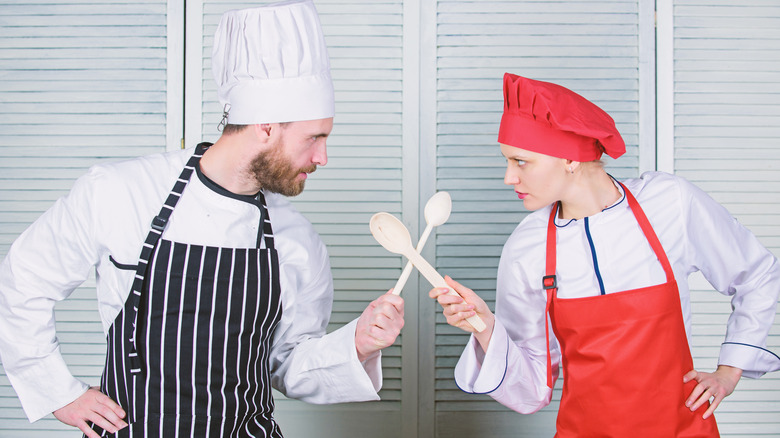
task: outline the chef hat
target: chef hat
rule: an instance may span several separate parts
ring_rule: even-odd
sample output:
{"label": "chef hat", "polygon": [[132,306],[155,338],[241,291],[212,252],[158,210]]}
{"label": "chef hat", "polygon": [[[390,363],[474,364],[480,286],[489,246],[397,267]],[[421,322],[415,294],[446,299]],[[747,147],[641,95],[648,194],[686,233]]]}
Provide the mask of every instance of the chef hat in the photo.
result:
{"label": "chef hat", "polygon": [[334,93],[327,51],[317,12],[311,0],[293,0],[255,8],[228,11],[222,17],[215,34],[212,58],[212,68],[218,91],[219,99],[225,110],[227,119],[222,121],[231,124],[251,124],[285,122],[320,119],[333,117],[335,112]]}
{"label": "chef hat", "polygon": [[556,84],[534,80],[506,73],[503,81],[504,97],[504,110],[499,130],[497,142],[542,154],[584,162],[598,160],[604,151],[611,157],[616,158],[625,153],[625,144],[615,125],[614,120],[603,110],[577,93]]}

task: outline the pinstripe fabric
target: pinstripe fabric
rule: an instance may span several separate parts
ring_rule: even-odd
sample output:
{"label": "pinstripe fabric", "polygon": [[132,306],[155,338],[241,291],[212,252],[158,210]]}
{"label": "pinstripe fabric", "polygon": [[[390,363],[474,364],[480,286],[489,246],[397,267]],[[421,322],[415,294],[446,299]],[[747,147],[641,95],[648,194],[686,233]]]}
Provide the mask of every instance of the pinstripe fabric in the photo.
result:
{"label": "pinstripe fabric", "polygon": [[[108,354],[100,388],[127,410],[130,426],[117,433],[121,437],[282,437],[274,419],[268,358],[273,332],[281,317],[278,258],[274,245],[272,228],[263,196],[259,193],[256,203],[262,212],[263,223],[258,238],[258,248],[223,248],[193,245],[161,239],[162,231],[202,154],[208,144],[201,144],[187,164],[152,226],[142,251],[134,285],[123,310],[117,317],[108,334]],[[109,434],[94,426],[104,437]]]}

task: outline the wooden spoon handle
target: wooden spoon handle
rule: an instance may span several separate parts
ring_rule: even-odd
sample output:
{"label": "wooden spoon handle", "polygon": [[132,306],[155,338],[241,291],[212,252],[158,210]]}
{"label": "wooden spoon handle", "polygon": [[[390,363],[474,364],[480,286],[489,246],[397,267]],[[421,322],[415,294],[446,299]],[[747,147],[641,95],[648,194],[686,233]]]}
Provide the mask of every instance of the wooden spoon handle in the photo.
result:
{"label": "wooden spoon handle", "polygon": [[[399,296],[408,279],[411,273],[413,266],[409,260],[405,266],[396,284],[393,289],[392,293]],[[424,230],[417,245],[415,249],[417,253],[420,253],[426,242],[430,234],[433,227],[429,223]]]}
{"label": "wooden spoon handle", "polygon": [[[404,254],[409,260],[432,285],[437,288],[447,288],[450,290],[449,295],[459,296],[459,294],[450,287],[443,278],[421,255],[410,248],[410,252]],[[479,316],[475,315],[466,319],[474,328],[477,332],[481,332],[485,330],[486,326]]]}

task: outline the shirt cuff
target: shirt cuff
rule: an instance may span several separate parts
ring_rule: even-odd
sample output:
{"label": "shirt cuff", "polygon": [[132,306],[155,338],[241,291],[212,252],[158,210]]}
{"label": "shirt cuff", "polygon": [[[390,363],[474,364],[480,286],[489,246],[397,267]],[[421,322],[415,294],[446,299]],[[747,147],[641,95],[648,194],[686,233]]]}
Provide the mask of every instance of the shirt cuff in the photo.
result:
{"label": "shirt cuff", "polygon": [[34,422],[74,401],[89,389],[89,385],[73,377],[57,349],[54,353],[43,358],[36,359],[35,363],[16,369],[6,369],[8,378],[18,395],[25,413],[30,422]]}
{"label": "shirt cuff", "polygon": [[344,389],[343,394],[336,396],[336,402],[364,401],[379,400],[378,392],[382,386],[381,352],[370,357],[362,363],[358,358],[355,340],[357,318],[348,324],[323,337],[327,345],[324,351],[331,351],[337,357],[341,357],[343,362],[339,365],[332,368],[332,383],[337,393]]}
{"label": "shirt cuff", "polygon": [[750,378],[758,378],[768,372],[776,371],[780,370],[780,358],[774,353],[764,348],[747,344],[732,342],[725,342],[721,347],[718,364],[732,366],[743,370],[742,376]]}
{"label": "shirt cuff", "polygon": [[498,319],[496,319],[488,348],[484,353],[477,339],[472,335],[462,355],[455,368],[455,381],[459,388],[465,392],[477,394],[488,394],[496,390],[502,383],[506,374],[507,368],[508,346],[509,338],[505,329]]}

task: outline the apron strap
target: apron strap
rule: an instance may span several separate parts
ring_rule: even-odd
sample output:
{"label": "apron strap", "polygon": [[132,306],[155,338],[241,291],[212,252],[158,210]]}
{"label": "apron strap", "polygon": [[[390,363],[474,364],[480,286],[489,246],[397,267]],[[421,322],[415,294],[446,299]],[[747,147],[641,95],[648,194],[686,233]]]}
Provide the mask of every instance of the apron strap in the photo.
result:
{"label": "apron strap", "polygon": [[264,194],[262,192],[258,192],[256,199],[261,210],[261,223],[259,227],[260,228],[257,241],[257,247],[261,248],[261,237],[267,249],[274,249],[274,237],[270,218]]}
{"label": "apron strap", "polygon": [[667,282],[675,281],[675,277],[667,256],[653,228],[638,202],[632,194],[623,183],[618,182],[623,189],[632,212],[636,218],[648,241],[656,255],[664,270],[667,278]]}
{"label": "apron strap", "polygon": [[547,386],[551,389],[553,388],[552,365],[550,349],[550,331],[549,312],[553,294],[557,291],[556,264],[556,246],[557,232],[555,224],[555,217],[557,214],[560,202],[556,202],[551,209],[547,232],[546,247],[546,262],[545,275],[542,282],[543,288],[546,292],[545,321],[545,329],[547,352]]}
{"label": "apron strap", "polygon": [[130,370],[133,375],[141,371],[140,361],[137,353],[136,340],[138,313],[138,308],[149,261],[154,250],[158,243],[172,213],[202,156],[205,151],[210,145],[209,143],[201,143],[196,148],[194,153],[189,159],[169,194],[158,215],[153,218],[150,230],[143,245],[129,299],[132,301],[133,312],[131,337],[127,340],[129,348]]}

